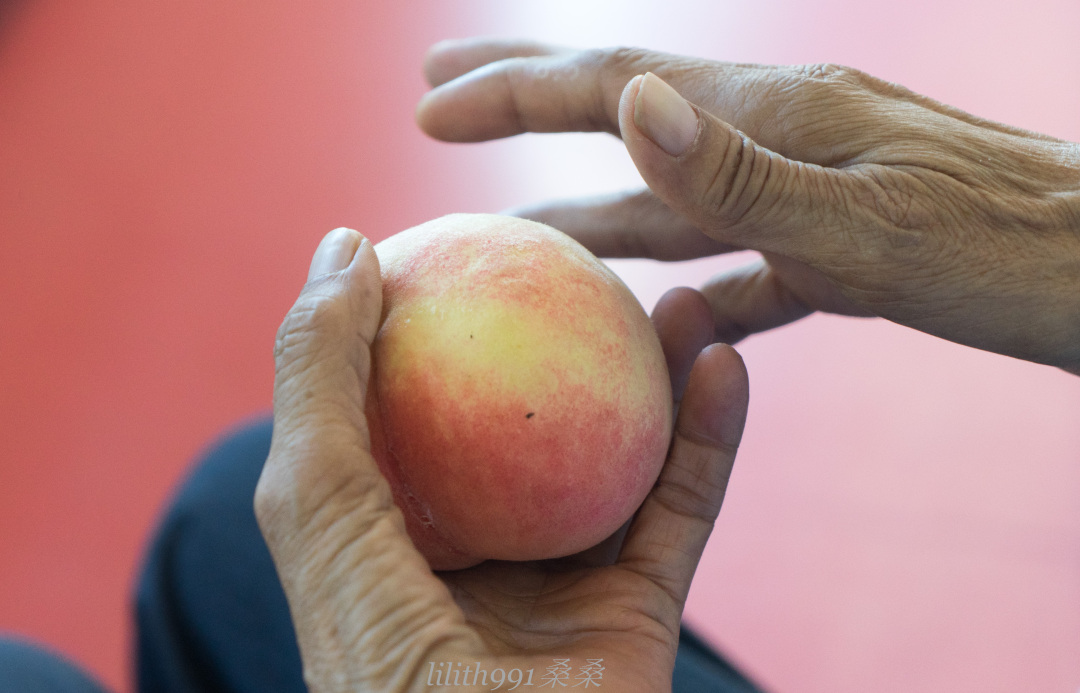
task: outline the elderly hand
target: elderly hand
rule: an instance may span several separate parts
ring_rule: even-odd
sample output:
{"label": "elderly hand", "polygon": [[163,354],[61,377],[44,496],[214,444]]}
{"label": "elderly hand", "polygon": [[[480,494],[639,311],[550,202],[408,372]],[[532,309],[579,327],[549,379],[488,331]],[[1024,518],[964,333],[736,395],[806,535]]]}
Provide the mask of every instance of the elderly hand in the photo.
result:
{"label": "elderly hand", "polygon": [[1080,372],[1080,145],[983,120],[853,69],[834,65],[776,66],[724,63],[631,49],[574,52],[526,42],[466,40],[440,43],[429,52],[425,71],[433,88],[418,105],[418,123],[432,136],[449,141],[480,141],[526,132],[599,131],[620,135],[649,189],[642,192],[536,206],[515,212],[560,228],[600,256],[681,260],[743,248],[762,252],[760,262],[713,278],[703,289],[725,342],[786,323],[817,310],[854,315],[876,315],[959,343]]}
{"label": "elderly hand", "polygon": [[[281,578],[298,636],[306,681],[312,691],[427,691],[445,671],[459,674],[453,690],[489,690],[502,678],[504,691],[529,678],[535,687],[554,674],[572,686],[584,676],[602,676],[603,690],[656,692],[670,689],[682,610],[694,572],[719,510],[742,431],[748,399],[747,375],[738,354],[726,345],[710,345],[712,329],[708,306],[701,294],[685,288],[667,293],[653,313],[677,394],[685,390],[669,455],[659,480],[625,533],[577,557],[532,563],[488,562],[467,570],[435,575],[412,545],[389,488],[371,455],[364,403],[371,368],[370,347],[378,329],[382,305],[379,265],[372,245],[354,231],[339,229],[326,237],[315,254],[306,286],[282,325],[277,339],[273,442],[255,497],[256,514]],[[486,686],[470,687],[478,667],[489,678]],[[618,557],[604,560],[604,549],[612,549]]]}

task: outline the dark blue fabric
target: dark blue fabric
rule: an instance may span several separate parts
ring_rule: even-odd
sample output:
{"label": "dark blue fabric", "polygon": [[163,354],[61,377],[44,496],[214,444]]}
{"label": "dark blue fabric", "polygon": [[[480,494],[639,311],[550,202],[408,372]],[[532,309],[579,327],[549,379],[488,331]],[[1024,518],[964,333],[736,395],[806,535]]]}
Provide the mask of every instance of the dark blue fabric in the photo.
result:
{"label": "dark blue fabric", "polygon": [[138,689],[147,693],[304,692],[299,653],[285,598],[273,564],[254,517],[253,500],[256,482],[269,452],[272,422],[264,420],[245,426],[224,439],[207,454],[180,489],[155,538],[138,583],[136,598],[137,639],[136,658]]}
{"label": "dark blue fabric", "polygon": [[[300,658],[283,591],[254,517],[252,502],[256,483],[269,450],[272,426],[267,418],[241,427],[212,448],[194,469],[166,513],[147,558],[137,591],[137,672],[139,692],[150,693],[305,693]],[[759,691],[729,663],[684,627],[676,661],[674,680],[674,693],[755,693]]]}
{"label": "dark blue fabric", "polygon": [[105,689],[73,665],[58,655],[39,646],[13,636],[0,637],[0,692],[7,693],[105,693]]}

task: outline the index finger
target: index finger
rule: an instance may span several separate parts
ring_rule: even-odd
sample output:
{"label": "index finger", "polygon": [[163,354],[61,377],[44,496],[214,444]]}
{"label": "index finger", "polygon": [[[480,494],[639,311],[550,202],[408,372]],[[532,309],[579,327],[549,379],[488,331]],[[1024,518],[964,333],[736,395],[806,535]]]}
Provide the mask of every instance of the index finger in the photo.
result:
{"label": "index finger", "polygon": [[[446,141],[473,142],[507,137],[526,132],[606,132],[619,135],[618,112],[619,100],[626,85],[634,76],[650,71],[679,85],[688,98],[694,98],[696,90],[687,85],[687,67],[703,64],[699,60],[633,48],[599,49],[575,52],[541,47],[537,44],[473,40],[439,48],[436,54],[440,64],[476,68],[440,85],[424,95],[418,105],[416,117],[419,125],[430,136]],[[482,62],[493,57],[495,62]]]}

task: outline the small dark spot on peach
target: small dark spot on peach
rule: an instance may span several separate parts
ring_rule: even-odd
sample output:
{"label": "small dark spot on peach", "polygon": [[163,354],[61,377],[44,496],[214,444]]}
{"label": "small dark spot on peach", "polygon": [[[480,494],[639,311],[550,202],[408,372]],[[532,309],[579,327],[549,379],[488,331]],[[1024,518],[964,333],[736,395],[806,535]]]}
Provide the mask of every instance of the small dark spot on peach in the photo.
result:
{"label": "small dark spot on peach", "polygon": [[528,419],[532,418],[535,414],[534,412],[530,412],[526,414],[526,418]]}

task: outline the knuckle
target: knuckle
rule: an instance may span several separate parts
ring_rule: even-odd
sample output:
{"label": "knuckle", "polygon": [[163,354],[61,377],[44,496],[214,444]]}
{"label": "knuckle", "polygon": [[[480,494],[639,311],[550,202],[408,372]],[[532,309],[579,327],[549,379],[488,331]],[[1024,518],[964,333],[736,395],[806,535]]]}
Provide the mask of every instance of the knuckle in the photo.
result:
{"label": "knuckle", "polygon": [[773,95],[797,103],[816,100],[835,91],[837,87],[847,84],[848,68],[830,63],[778,66],[767,73],[764,87],[770,87]]}
{"label": "knuckle", "polygon": [[602,71],[621,75],[630,72],[635,72],[648,65],[651,52],[640,48],[620,46],[589,51],[591,57],[599,66]]}
{"label": "knuckle", "polygon": [[598,62],[599,70],[602,77],[617,78],[612,81],[626,83],[631,77],[657,67],[657,54],[647,49],[625,46],[602,48],[597,51],[595,58]]}
{"label": "knuckle", "polygon": [[800,66],[799,69],[804,80],[813,81],[838,81],[844,75],[845,69],[843,66],[833,63],[815,63]]}
{"label": "knuckle", "polygon": [[861,86],[871,79],[869,75],[855,68],[841,64],[831,63],[817,63],[796,66],[793,68],[795,76],[801,81],[803,86],[810,87],[817,85],[824,85],[829,87],[844,86]]}
{"label": "knuckle", "polygon": [[687,518],[711,523],[717,518],[720,508],[716,498],[722,497],[723,488],[699,478],[691,481],[662,478],[656,485],[653,491],[655,500],[672,513]]}
{"label": "knuckle", "polygon": [[266,484],[261,478],[256,487],[254,497],[254,511],[257,521],[260,526],[264,526],[280,503],[271,490],[269,490]]}
{"label": "knuckle", "polygon": [[596,73],[599,88],[595,90],[595,100],[590,111],[596,115],[596,121],[592,125],[593,129],[602,130],[608,129],[606,123],[618,123],[617,108],[622,92],[632,77],[649,69],[651,53],[643,49],[628,47],[611,47],[584,51],[578,58],[586,72]]}
{"label": "knuckle", "polygon": [[631,228],[626,234],[621,237],[622,245],[621,249],[624,257],[633,258],[643,258],[652,257],[656,249],[654,245],[655,234],[649,233],[640,228]]}
{"label": "knuckle", "polygon": [[665,468],[653,489],[653,497],[671,512],[685,517],[710,522],[714,521],[719,511],[738,448],[738,442],[722,440],[715,435],[696,427],[688,428],[684,422],[677,431],[673,450],[672,459]]}
{"label": "knuckle", "polygon": [[1070,229],[1080,229],[1080,194],[1065,196],[1064,200],[1059,197],[1054,205],[1055,209],[1061,218],[1060,227]]}
{"label": "knuckle", "polygon": [[623,199],[624,204],[619,206],[618,223],[624,230],[615,236],[617,257],[651,257],[657,243],[658,236],[648,230],[653,224],[640,224],[641,220],[647,219],[655,214],[655,200],[649,191],[632,193]]}
{"label": "knuckle", "polygon": [[510,108],[514,121],[514,127],[516,131],[523,132],[529,129],[526,114],[528,110],[523,103],[523,95],[528,93],[531,82],[542,75],[536,68],[530,70],[530,65],[525,58],[509,58],[499,62],[501,78],[505,81],[505,87],[510,100]]}
{"label": "knuckle", "polygon": [[801,117],[810,120],[820,119],[824,115],[821,109],[826,108],[839,97],[851,96],[853,92],[858,91],[861,85],[860,72],[851,68],[831,63],[800,65],[784,69],[779,79],[779,92],[789,100],[779,115],[783,117]]}
{"label": "knuckle", "polygon": [[305,291],[284,319],[277,332],[274,353],[275,359],[279,361],[289,355],[299,346],[307,343],[314,337],[332,339],[344,332],[348,319],[346,307],[334,294],[317,290]]}
{"label": "knuckle", "polygon": [[878,80],[854,68],[833,63],[780,66],[762,77],[762,91],[768,95],[764,99],[771,107],[768,117],[778,131],[776,148],[783,153],[798,152],[798,158],[816,163],[829,163],[836,154],[837,132],[851,132],[857,139],[863,136],[874,123],[866,119],[870,113],[867,109],[868,100],[878,88],[875,84]]}
{"label": "knuckle", "polygon": [[536,114],[536,102],[538,94],[550,93],[550,89],[544,83],[551,81],[573,81],[575,77],[573,66],[569,69],[555,57],[515,57],[500,60],[498,73],[503,81],[509,101],[509,115],[513,120],[513,127],[516,132],[545,131],[548,127]]}
{"label": "knuckle", "polygon": [[497,73],[507,80],[507,83],[513,93],[524,85],[526,79],[531,76],[538,75],[543,68],[536,68],[529,59],[520,57],[515,57],[511,58],[505,58],[497,63]]}
{"label": "knuckle", "polygon": [[287,501],[284,485],[280,481],[277,475],[273,473],[272,466],[268,464],[264,469],[256,485],[253,502],[254,512],[257,522],[264,534],[273,526],[275,517],[279,515]]}
{"label": "knuckle", "polygon": [[590,68],[599,70],[604,68],[607,64],[609,53],[621,49],[605,48],[591,48],[578,52],[574,57],[575,64],[585,68]]}
{"label": "knuckle", "polygon": [[493,68],[501,73],[516,86],[520,86],[527,80],[547,76],[549,68],[546,60],[529,57],[519,56],[501,59]]}

